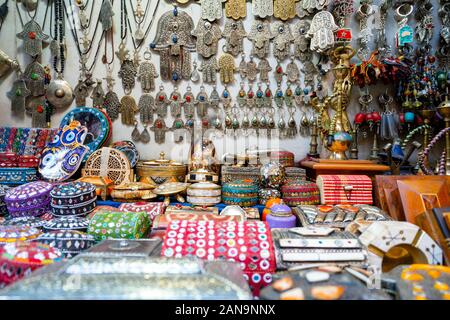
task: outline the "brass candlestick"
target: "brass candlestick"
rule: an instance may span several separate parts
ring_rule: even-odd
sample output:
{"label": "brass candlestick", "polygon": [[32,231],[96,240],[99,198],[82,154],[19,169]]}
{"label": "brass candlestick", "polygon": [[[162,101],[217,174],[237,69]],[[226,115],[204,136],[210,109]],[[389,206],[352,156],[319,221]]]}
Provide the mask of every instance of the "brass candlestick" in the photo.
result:
{"label": "brass candlestick", "polygon": [[[446,95],[445,101],[441,103],[437,110],[439,113],[444,119],[446,128],[450,127],[450,103],[447,96]],[[445,139],[446,143],[445,147],[446,152],[445,163],[445,169],[446,175],[450,175],[450,130],[448,130],[445,134]]]}

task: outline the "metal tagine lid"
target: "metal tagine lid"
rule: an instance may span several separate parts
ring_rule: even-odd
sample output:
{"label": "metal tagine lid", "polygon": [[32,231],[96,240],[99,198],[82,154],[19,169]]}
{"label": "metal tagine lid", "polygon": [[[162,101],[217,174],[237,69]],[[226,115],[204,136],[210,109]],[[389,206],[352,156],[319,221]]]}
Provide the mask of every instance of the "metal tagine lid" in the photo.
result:
{"label": "metal tagine lid", "polygon": [[164,166],[184,166],[184,165],[178,162],[171,160],[165,158],[165,153],[163,152],[160,153],[160,157],[159,159],[144,161],[141,162],[142,165],[149,166],[159,166],[157,167]]}

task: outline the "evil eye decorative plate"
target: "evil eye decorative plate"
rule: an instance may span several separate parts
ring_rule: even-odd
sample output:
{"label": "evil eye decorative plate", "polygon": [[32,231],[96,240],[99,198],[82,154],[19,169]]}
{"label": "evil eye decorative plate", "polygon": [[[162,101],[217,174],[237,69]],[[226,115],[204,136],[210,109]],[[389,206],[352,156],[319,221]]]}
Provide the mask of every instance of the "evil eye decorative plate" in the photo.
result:
{"label": "evil eye decorative plate", "polygon": [[88,133],[84,142],[84,145],[88,146],[90,150],[88,152],[84,157],[83,162],[86,161],[90,154],[102,147],[104,143],[108,140],[111,134],[111,123],[108,117],[101,111],[95,108],[89,107],[79,107],[72,110],[66,114],[63,118],[59,127],[63,127],[68,124],[73,120],[77,120],[84,126],[88,128]]}

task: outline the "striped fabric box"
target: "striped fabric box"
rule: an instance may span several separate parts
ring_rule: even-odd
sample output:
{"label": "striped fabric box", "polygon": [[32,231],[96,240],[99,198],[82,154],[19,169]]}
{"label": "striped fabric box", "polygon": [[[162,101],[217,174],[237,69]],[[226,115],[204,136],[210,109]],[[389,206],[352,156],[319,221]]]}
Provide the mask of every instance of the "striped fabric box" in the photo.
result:
{"label": "striped fabric box", "polygon": [[373,204],[373,198],[372,194],[373,188],[371,179],[367,176],[363,175],[321,175],[317,177],[316,183],[319,187],[321,196],[321,204]]}

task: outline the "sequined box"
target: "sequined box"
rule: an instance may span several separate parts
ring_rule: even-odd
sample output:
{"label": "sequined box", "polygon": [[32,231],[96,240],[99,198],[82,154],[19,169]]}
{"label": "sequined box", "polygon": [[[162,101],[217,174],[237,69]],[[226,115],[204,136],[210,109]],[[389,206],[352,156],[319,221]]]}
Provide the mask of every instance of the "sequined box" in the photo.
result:
{"label": "sequined box", "polygon": [[249,167],[233,166],[222,166],[221,171],[221,180],[222,184],[232,182],[238,180],[250,180],[255,184],[259,185],[260,181],[260,166]]}
{"label": "sequined box", "polygon": [[231,205],[238,205],[244,207],[249,207],[257,205],[258,201],[258,191],[259,187],[250,180],[239,180],[223,184],[222,189],[222,200],[224,204]]}
{"label": "sequined box", "polygon": [[0,288],[11,284],[30,274],[33,271],[46,265],[63,260],[62,259],[62,255],[58,250],[44,244],[23,242],[17,242],[8,244],[3,247],[0,247]]}
{"label": "sequined box", "polygon": [[320,203],[320,195],[318,186],[315,183],[306,181],[297,181],[288,183],[282,186],[281,190],[285,204],[289,206],[306,205],[312,205]]}
{"label": "sequined box", "polygon": [[12,186],[16,186],[25,184],[31,182],[38,181],[37,170],[34,168],[0,168],[0,184],[5,185]]}
{"label": "sequined box", "polygon": [[97,197],[96,192],[96,187],[92,184],[86,182],[77,181],[66,183],[56,186],[51,192],[51,207],[54,216],[85,216],[92,212],[95,209]]}
{"label": "sequined box", "polygon": [[45,244],[58,249],[61,251],[65,258],[71,258],[88,249],[94,245],[95,241],[93,236],[81,231],[73,230],[53,230],[55,231],[50,231],[39,236],[35,241],[41,243]]}
{"label": "sequined box", "polygon": [[6,193],[10,188],[6,186],[0,185],[0,216],[4,216],[8,214],[8,211],[7,206],[4,200]]}
{"label": "sequined box", "polygon": [[95,240],[99,241],[107,239],[139,239],[145,237],[151,226],[151,222],[146,212],[137,212],[99,211],[94,215],[90,221],[88,229],[88,233],[94,236]]}
{"label": "sequined box", "polygon": [[119,211],[126,212],[146,212],[151,220],[153,221],[157,216],[164,214],[164,209],[165,207],[163,202],[150,202],[152,203],[144,202],[137,202],[133,203],[124,203],[119,206]]}
{"label": "sequined box", "polygon": [[42,181],[36,181],[19,186],[8,191],[5,197],[5,201],[9,212],[12,217],[31,216],[40,216],[50,210],[50,193],[53,188],[52,184]]}
{"label": "sequined box", "polygon": [[270,160],[273,161],[280,163],[282,166],[287,167],[294,167],[295,165],[295,161],[294,157],[295,157],[293,153],[288,151],[271,151],[270,154]]}

